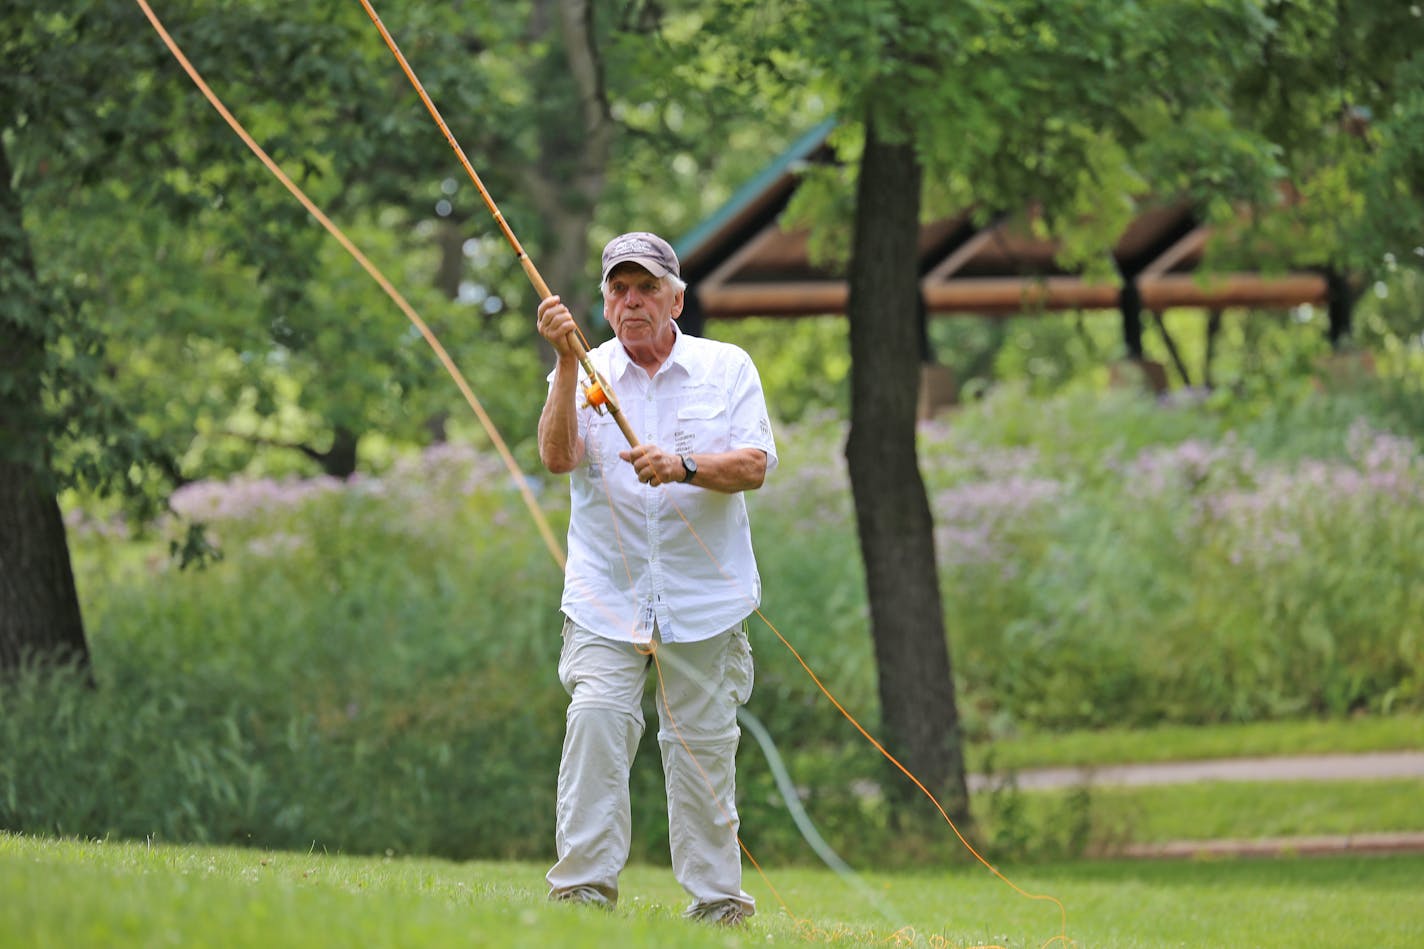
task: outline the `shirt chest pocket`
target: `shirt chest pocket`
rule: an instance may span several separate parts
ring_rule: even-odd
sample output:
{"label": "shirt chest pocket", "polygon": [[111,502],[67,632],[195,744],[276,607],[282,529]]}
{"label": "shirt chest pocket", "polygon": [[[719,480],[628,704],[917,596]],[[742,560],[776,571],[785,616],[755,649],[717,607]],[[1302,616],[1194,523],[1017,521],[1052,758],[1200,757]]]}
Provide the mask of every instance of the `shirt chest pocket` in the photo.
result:
{"label": "shirt chest pocket", "polygon": [[725,400],[715,395],[699,396],[684,398],[678,405],[675,438],[675,450],[683,453],[695,451],[721,451],[729,448],[730,430],[730,420]]}

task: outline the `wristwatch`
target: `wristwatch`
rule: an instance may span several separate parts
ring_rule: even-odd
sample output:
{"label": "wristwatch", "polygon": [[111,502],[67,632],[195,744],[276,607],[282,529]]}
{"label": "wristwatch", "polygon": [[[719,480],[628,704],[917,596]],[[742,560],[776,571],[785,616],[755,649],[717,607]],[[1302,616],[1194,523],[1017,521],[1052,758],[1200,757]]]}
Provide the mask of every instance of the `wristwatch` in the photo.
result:
{"label": "wristwatch", "polygon": [[685,473],[682,483],[691,483],[696,475],[698,470],[697,464],[691,456],[687,455],[680,456]]}

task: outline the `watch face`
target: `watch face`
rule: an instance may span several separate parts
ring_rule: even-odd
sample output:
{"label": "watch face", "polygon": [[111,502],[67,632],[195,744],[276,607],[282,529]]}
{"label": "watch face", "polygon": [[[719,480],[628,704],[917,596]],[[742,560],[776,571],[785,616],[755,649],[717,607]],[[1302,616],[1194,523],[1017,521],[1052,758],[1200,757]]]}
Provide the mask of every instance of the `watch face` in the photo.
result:
{"label": "watch face", "polygon": [[686,480],[691,480],[693,476],[697,473],[697,464],[690,456],[682,456],[682,460],[684,468],[687,474]]}

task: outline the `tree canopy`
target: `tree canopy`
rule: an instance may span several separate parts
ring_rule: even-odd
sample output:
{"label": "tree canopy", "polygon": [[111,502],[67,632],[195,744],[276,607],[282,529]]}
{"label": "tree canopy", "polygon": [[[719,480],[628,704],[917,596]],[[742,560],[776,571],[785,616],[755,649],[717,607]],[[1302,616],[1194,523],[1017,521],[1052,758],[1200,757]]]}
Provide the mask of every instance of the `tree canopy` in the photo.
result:
{"label": "tree canopy", "polygon": [[[1186,197],[1215,223],[1249,228],[1234,251],[1268,264],[1337,265],[1358,273],[1378,273],[1386,253],[1412,256],[1420,228],[1420,78],[1424,17],[1417,5],[1357,0],[1212,0],[1166,0],[1142,4],[992,0],[963,4],[870,0],[857,3],[718,0],[704,21],[718,45],[704,56],[738,61],[743,82],[815,88],[847,122],[838,139],[849,161],[859,146],[855,121],[873,107],[885,135],[911,141],[926,167],[926,213],[974,205],[986,215],[1035,209],[1040,226],[1065,239],[1069,262],[1102,267],[1101,247],[1110,245],[1138,201]],[[844,201],[801,189],[802,208],[825,229],[822,245],[844,256],[849,232]]]}
{"label": "tree canopy", "polygon": [[[0,429],[25,501],[43,507],[45,527],[11,531],[6,541],[39,545],[66,562],[54,493],[73,487],[135,499],[141,516],[159,508],[173,484],[257,464],[287,468],[308,457],[333,475],[353,472],[363,438],[408,443],[441,436],[454,396],[423,345],[375,288],[265,172],[199,96],[131,2],[83,0],[55,13],[7,8],[0,21],[8,70],[0,82],[4,206],[3,330],[19,342],[0,361]],[[495,422],[508,432],[532,431],[543,375],[523,276],[444,142],[359,6],[323,0],[298,7],[273,2],[200,4],[167,25],[208,81],[282,167],[385,264],[482,391]],[[590,239],[596,214],[616,227],[659,226],[696,212],[649,188],[605,191],[609,167],[672,186],[700,179],[720,154],[704,123],[646,103],[651,84],[626,67],[641,60],[617,53],[624,43],[645,49],[662,23],[655,11],[577,0],[532,0],[526,3],[402,8],[385,14],[428,88],[549,280],[585,313],[593,291]],[[3,562],[21,564],[28,555],[16,548]]]}

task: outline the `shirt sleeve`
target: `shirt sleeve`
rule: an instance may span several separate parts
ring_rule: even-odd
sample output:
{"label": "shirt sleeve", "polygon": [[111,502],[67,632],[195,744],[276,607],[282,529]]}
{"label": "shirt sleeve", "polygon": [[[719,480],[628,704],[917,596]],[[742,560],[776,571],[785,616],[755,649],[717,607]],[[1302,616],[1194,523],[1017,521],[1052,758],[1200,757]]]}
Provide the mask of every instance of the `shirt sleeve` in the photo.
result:
{"label": "shirt sleeve", "polygon": [[767,454],[767,472],[774,470],[777,465],[777,457],[771,424],[758,371],[749,356],[744,351],[738,350],[739,358],[728,379],[728,400],[730,423],[730,446],[735,449],[744,448],[758,448]]}

